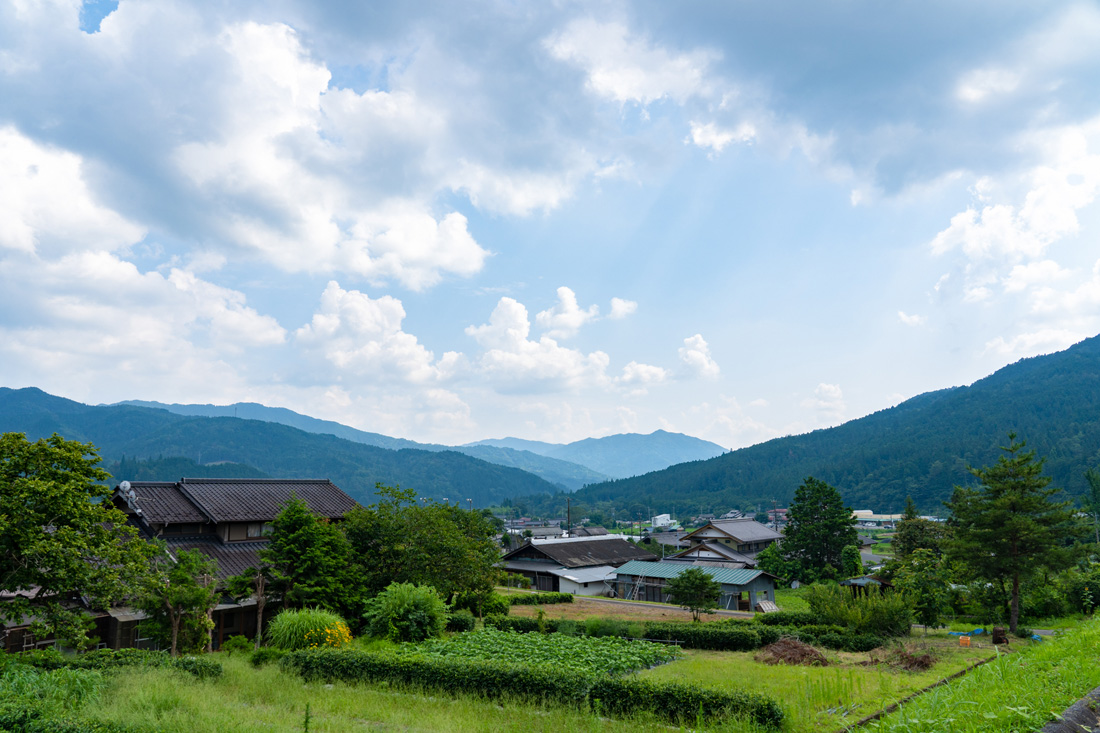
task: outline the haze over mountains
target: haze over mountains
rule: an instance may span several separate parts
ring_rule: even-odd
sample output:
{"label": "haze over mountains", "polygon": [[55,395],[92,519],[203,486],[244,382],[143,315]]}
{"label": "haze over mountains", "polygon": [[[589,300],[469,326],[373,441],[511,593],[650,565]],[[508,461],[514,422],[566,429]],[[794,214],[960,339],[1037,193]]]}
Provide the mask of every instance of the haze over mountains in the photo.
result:
{"label": "haze over mountains", "polygon": [[[1086,491],[1085,469],[1100,466],[1100,337],[1092,337],[1061,352],[1020,360],[969,386],[924,393],[896,406],[832,428],[771,440],[705,461],[679,465],[642,476],[589,486],[574,494],[574,505],[596,506],[604,503],[680,514],[770,505],[773,499],[785,505],[803,480],[810,475],[834,485],[854,508],[900,513],[908,495],[926,512],[943,512],[942,502],[949,497],[953,487],[974,482],[966,467],[990,465],[996,461],[1013,430],[1046,460],[1046,474],[1072,498]],[[527,504],[534,511],[555,500],[532,497]]]}

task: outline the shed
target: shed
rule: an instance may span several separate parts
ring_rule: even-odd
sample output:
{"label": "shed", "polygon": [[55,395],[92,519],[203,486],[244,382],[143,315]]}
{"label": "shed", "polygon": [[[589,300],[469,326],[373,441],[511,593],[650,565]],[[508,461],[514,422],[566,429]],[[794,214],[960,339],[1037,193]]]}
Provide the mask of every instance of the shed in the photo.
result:
{"label": "shed", "polygon": [[621,598],[668,603],[669,599],[666,588],[668,580],[677,577],[690,567],[698,567],[712,576],[723,588],[718,604],[724,609],[750,611],[756,609],[759,602],[775,600],[775,576],[757,569],[736,569],[694,565],[677,562],[658,562],[630,561],[616,570],[616,595]]}

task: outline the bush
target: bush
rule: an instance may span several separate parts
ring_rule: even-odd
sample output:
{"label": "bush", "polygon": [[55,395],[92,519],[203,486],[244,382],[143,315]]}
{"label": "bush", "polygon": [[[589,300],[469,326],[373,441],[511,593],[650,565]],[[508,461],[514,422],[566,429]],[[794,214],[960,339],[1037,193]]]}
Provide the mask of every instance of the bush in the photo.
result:
{"label": "bush", "polygon": [[758,614],[752,621],[767,625],[790,626],[800,626],[815,625],[825,623],[815,613],[808,611],[781,611],[762,614]]}
{"label": "bush", "polygon": [[682,623],[647,623],[645,627],[645,638],[656,640],[679,641],[684,648],[690,648],[723,651],[749,651],[761,647],[761,637],[757,630],[712,624]]}
{"label": "bush", "polygon": [[427,638],[441,636],[446,622],[446,605],[431,586],[419,586],[409,583],[391,583],[382,593],[367,602],[364,617],[366,629],[371,636],[402,642],[419,642]]}
{"label": "bush", "polygon": [[869,634],[890,638],[909,635],[912,622],[912,611],[902,594],[888,591],[884,594],[873,592],[857,596],[837,585],[816,584],[807,589],[805,597],[815,615],[820,619],[819,623],[830,624],[845,627],[850,633]]}
{"label": "bush", "polygon": [[584,623],[585,635],[593,637],[601,637],[608,636],[623,637],[628,636],[628,622],[622,620],[610,618],[588,618]]}
{"label": "bush", "polygon": [[269,645],[289,651],[306,648],[310,646],[344,646],[352,640],[347,624],[338,614],[322,609],[293,609],[280,612],[268,626],[267,637]]}
{"label": "bush", "polygon": [[279,661],[287,654],[286,650],[273,647],[264,647],[254,651],[250,659],[251,664],[255,667],[261,667],[273,662]]}
{"label": "bush", "polygon": [[235,652],[250,653],[254,648],[254,642],[243,635],[233,635],[223,642],[220,647],[220,651],[230,656]]}
{"label": "bush", "polygon": [[112,650],[102,649],[72,656],[66,656],[59,654],[32,653],[21,655],[20,662],[39,669],[59,669],[63,668],[95,670],[105,671],[123,667],[143,666],[152,667],[172,667],[192,674],[201,679],[214,678],[221,676],[223,669],[221,664],[206,657],[185,657],[171,658],[167,652],[132,649]]}
{"label": "bush", "polygon": [[470,611],[474,616],[482,618],[489,615],[508,615],[511,605],[508,598],[494,591],[480,593],[467,591],[458,594],[452,604],[452,610],[461,609]]}
{"label": "bush", "polygon": [[567,603],[572,603],[575,597],[569,593],[543,592],[532,594],[515,594],[507,597],[507,601],[512,605],[545,605]]}
{"label": "bush", "polygon": [[468,632],[473,630],[476,626],[476,620],[473,614],[468,610],[462,608],[451,613],[448,618],[446,624],[446,630],[450,632]]}
{"label": "bush", "polygon": [[730,716],[748,717],[763,727],[782,727],[784,715],[777,703],[764,695],[737,691],[725,692],[678,684],[660,684],[634,678],[617,678],[550,667],[536,667],[496,662],[411,656],[402,657],[349,650],[318,650],[292,652],[282,662],[285,669],[298,672],[306,681],[385,682],[424,689],[492,698],[509,697],[571,705],[586,705],[601,713],[631,716],[641,713],[650,713],[675,723]]}

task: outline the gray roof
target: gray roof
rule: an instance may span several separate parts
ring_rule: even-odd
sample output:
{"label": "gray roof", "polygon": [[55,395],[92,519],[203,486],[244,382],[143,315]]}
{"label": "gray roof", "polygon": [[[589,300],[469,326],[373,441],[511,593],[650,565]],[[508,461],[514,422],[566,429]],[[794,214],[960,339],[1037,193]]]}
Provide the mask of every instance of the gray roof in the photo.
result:
{"label": "gray roof", "polygon": [[708,526],[712,526],[726,533],[743,543],[782,539],[783,535],[749,517],[747,518],[724,520],[714,520],[695,532],[700,531]]}
{"label": "gray roof", "polygon": [[503,559],[508,562],[513,556],[520,554],[526,555],[533,551],[550,559],[567,568],[573,568],[606,565],[620,565],[631,560],[642,559],[646,560],[655,559],[656,555],[620,538],[577,538],[559,542],[543,542],[525,545],[505,555]]}
{"label": "gray roof", "polygon": [[329,480],[283,479],[183,479],[177,482],[130,482],[136,496],[135,505],[142,510],[142,517],[147,522],[155,524],[239,522],[271,522],[293,495],[304,501],[314,513],[327,518],[339,518],[358,504]]}
{"label": "gray roof", "polygon": [[259,552],[269,546],[269,540],[223,543],[215,538],[189,537],[191,538],[175,538],[166,540],[169,551],[174,554],[181,550],[197,550],[217,561],[218,567],[217,576],[220,582],[230,576],[240,574],[250,567],[259,567]]}
{"label": "gray roof", "polygon": [[704,541],[693,546],[683,551],[670,556],[668,558],[685,559],[695,557],[698,550],[703,549],[714,552],[720,555],[728,561],[742,563],[754,566],[755,562],[751,557],[735,551],[729,547],[717,542],[712,542]]}
{"label": "gray roof", "polygon": [[745,585],[762,575],[774,577],[760,570],[752,569],[732,569],[674,563],[631,561],[620,567],[615,571],[618,576],[634,576],[669,579],[677,577],[686,570],[693,567],[701,569],[711,575],[713,579],[724,585],[732,585],[736,586]]}

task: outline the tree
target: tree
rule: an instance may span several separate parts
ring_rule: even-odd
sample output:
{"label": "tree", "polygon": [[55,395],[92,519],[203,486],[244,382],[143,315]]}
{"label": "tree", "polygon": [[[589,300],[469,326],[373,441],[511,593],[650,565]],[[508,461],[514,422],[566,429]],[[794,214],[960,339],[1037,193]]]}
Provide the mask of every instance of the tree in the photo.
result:
{"label": "tree", "polygon": [[845,506],[837,489],[812,477],[808,477],[796,491],[788,511],[788,523],[780,548],[785,560],[797,564],[799,580],[805,583],[824,578],[833,578],[842,566],[842,551],[848,545],[858,545],[858,534],[853,525],[851,508]]}
{"label": "tree", "polygon": [[261,562],[260,567],[250,567],[238,575],[227,578],[226,583],[229,594],[238,601],[253,597],[256,602],[257,613],[256,632],[254,642],[254,648],[258,650],[261,645],[264,612],[269,596],[269,591],[272,581],[272,567],[268,564]]}
{"label": "tree", "polygon": [[87,599],[93,608],[104,609],[142,582],[153,549],[126,522],[126,515],[110,503],[111,488],[104,483],[110,476],[96,465],[100,462],[93,445],[67,440],[57,435],[30,443],[22,433],[0,434],[0,588],[16,596],[0,605],[0,618],[9,623],[19,623],[26,617],[32,618],[31,632],[40,637],[53,636],[79,649],[87,645],[89,619],[82,610],[62,603],[75,595]]}
{"label": "tree", "polygon": [[665,588],[671,601],[692,612],[694,622],[699,622],[701,613],[713,613],[717,608],[722,589],[720,583],[714,580],[710,574],[700,567],[689,567],[677,576],[668,580]]}
{"label": "tree", "polygon": [[478,512],[432,502],[417,504],[414,491],[379,484],[376,490],[381,499],[371,508],[358,507],[348,513],[344,527],[353,555],[361,568],[364,587],[369,596],[378,593],[394,582],[433,586],[449,603],[458,592],[484,592],[494,587],[501,571],[496,566],[500,556],[494,537],[499,530],[499,522],[486,511]]}
{"label": "tree", "polygon": [[850,578],[862,576],[864,573],[864,569],[859,546],[855,545],[850,545],[843,548],[841,556],[841,573],[844,578]]}
{"label": "tree", "polygon": [[315,515],[304,501],[292,495],[273,521],[269,546],[260,552],[260,558],[270,566],[270,580],[265,580],[265,589],[280,599],[284,608],[318,607],[339,612],[347,618],[357,614],[360,600],[356,570],[352,567],[349,543],[341,529],[324,518]]}
{"label": "tree", "polygon": [[1052,501],[1058,489],[1048,487],[1052,480],[1042,475],[1044,460],[1036,458],[1036,451],[1024,451],[1026,443],[1016,439],[1016,433],[1009,433],[1009,444],[993,466],[968,469],[981,482],[978,488],[956,487],[949,502],[952,536],[947,542],[948,555],[970,571],[974,577],[1001,585],[1010,584],[1009,627],[1014,634],[1018,626],[1021,582],[1043,569],[1055,571],[1068,567],[1073,561],[1072,553],[1064,542],[1070,534],[1073,515],[1068,502]]}
{"label": "tree", "polygon": [[921,518],[911,498],[907,497],[907,502],[903,518],[897,525],[896,531],[891,543],[896,557],[900,560],[904,560],[913,552],[919,549],[927,549],[933,551],[937,556],[942,553],[942,543],[946,533],[945,526],[941,523]]}
{"label": "tree", "polygon": [[217,604],[219,597],[217,590],[217,562],[199,551],[180,550],[174,559],[162,546],[160,554],[153,560],[153,569],[137,605],[148,617],[142,623],[153,636],[170,642],[170,656],[177,656],[181,647],[187,651],[196,651],[207,646],[213,626],[208,614]]}
{"label": "tree", "polygon": [[776,576],[780,581],[783,587],[788,587],[798,572],[798,564],[790,562],[784,558],[777,543],[771,543],[756,556],[756,564],[758,569]]}
{"label": "tree", "polygon": [[364,615],[366,632],[373,636],[399,642],[420,642],[427,638],[442,636],[446,621],[446,606],[433,587],[416,585],[408,583],[392,583],[382,592],[367,602]]}
{"label": "tree", "polygon": [[1089,487],[1089,491],[1085,498],[1085,503],[1094,520],[1094,530],[1097,544],[1100,544],[1100,470],[1094,469],[1088,469],[1085,473],[1085,477]]}
{"label": "tree", "polygon": [[897,570],[894,582],[896,588],[903,594],[913,610],[916,621],[924,625],[926,634],[929,626],[938,626],[941,614],[946,605],[949,587],[945,574],[941,558],[930,549],[917,549],[910,554]]}

